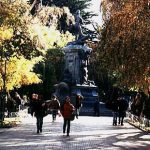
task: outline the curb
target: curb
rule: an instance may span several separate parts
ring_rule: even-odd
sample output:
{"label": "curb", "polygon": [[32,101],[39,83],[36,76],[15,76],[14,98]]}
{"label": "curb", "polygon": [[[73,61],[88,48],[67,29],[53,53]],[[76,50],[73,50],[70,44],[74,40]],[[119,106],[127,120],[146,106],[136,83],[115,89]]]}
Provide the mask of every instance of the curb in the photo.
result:
{"label": "curb", "polygon": [[148,134],[150,133],[150,131],[147,130],[139,126],[138,126],[131,122],[127,119],[126,122],[138,129]]}

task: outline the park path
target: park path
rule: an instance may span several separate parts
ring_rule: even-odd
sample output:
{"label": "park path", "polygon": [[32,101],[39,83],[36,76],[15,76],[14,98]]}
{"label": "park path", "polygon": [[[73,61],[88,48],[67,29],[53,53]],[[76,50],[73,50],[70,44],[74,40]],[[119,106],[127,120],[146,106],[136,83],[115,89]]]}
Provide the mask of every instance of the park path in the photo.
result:
{"label": "park path", "polygon": [[22,123],[17,127],[12,128],[8,129],[0,129],[0,150],[102,150],[137,150],[135,149],[142,150],[148,150],[150,146],[150,135],[126,123],[122,126],[112,126],[112,117],[95,117],[81,116],[77,119],[71,122],[71,132],[69,137],[62,134],[62,124],[63,120],[61,116],[57,118],[56,122],[52,122],[51,114],[44,118],[44,122],[43,133],[39,134],[36,133],[35,122],[35,118],[28,115],[22,119]]}

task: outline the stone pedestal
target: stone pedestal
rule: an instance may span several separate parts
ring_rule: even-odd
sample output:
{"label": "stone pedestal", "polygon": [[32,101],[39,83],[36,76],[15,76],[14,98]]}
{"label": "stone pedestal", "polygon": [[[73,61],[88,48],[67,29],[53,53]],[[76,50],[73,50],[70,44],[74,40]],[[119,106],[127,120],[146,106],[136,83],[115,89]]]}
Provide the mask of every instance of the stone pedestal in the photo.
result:
{"label": "stone pedestal", "polygon": [[[88,63],[87,61],[89,60],[84,60],[85,55],[86,53],[90,53],[92,50],[92,49],[85,45],[84,46],[82,45],[67,45],[67,46],[63,48],[63,50],[65,54],[65,69],[68,69],[69,71],[72,75],[72,83],[79,84],[83,84],[83,78],[82,80],[83,72],[82,73],[83,62],[85,66],[84,66],[86,70],[85,71],[87,70],[87,64],[88,66],[87,62]],[[88,76],[87,78],[88,73],[85,74],[87,75],[85,75],[88,81]]]}
{"label": "stone pedestal", "polygon": [[76,96],[78,94],[82,95],[84,98],[83,102],[82,103],[83,105],[81,109],[81,115],[92,115],[94,114],[93,109],[94,104],[99,97],[98,94],[98,88],[99,87],[95,86],[94,81],[89,81],[88,78],[88,72],[87,68],[88,64],[88,57],[92,50],[92,49],[85,45],[74,45],[70,44],[72,45],[67,45],[67,46],[63,48],[63,50],[65,54],[65,69],[69,71],[72,76],[72,86],[69,88],[71,89],[70,93],[71,99],[73,104],[75,104]]}

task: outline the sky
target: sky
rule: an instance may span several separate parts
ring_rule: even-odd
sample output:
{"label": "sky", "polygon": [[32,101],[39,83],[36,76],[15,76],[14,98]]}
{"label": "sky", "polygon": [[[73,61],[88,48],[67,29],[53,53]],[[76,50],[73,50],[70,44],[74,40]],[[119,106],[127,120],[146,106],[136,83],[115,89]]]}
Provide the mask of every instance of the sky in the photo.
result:
{"label": "sky", "polygon": [[[89,8],[89,10],[94,12],[95,13],[99,15],[92,18],[94,24],[95,21],[98,25],[102,26],[102,13],[100,11],[100,4],[101,0],[91,0],[91,4],[92,4]],[[93,29],[93,26],[92,25],[88,25],[89,30],[90,29]]]}
{"label": "sky", "polygon": [[95,17],[93,17],[93,20],[99,24],[100,25],[102,25],[102,15],[100,11],[100,4],[101,0],[92,0],[91,2],[92,4],[90,10],[96,13],[97,14],[99,15]]}

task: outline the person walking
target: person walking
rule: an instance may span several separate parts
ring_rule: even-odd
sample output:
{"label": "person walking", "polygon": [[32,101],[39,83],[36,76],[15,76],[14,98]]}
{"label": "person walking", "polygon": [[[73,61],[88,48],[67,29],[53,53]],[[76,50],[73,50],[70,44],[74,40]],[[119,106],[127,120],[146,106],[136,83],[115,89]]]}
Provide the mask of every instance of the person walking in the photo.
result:
{"label": "person walking", "polygon": [[60,104],[59,100],[58,100],[56,95],[52,95],[52,100],[50,101],[49,108],[52,112],[52,121],[54,122],[56,119],[57,113],[58,115],[58,111],[60,108]]}
{"label": "person walking", "polygon": [[16,105],[17,111],[20,111],[21,101],[22,101],[21,97],[18,92],[15,92],[15,97],[14,98]]}
{"label": "person walking", "polygon": [[71,97],[67,96],[64,101],[64,103],[61,110],[61,113],[64,119],[63,128],[63,134],[65,134],[66,130],[67,127],[67,135],[68,137],[70,132],[70,128],[71,116],[72,114],[75,109],[72,103],[71,102],[70,98]]}
{"label": "person walking", "polygon": [[32,94],[32,99],[30,104],[31,110],[31,115],[36,117],[37,132],[37,133],[42,132],[43,121],[44,115],[45,117],[46,106],[45,101],[44,103],[42,95],[34,94]]}
{"label": "person walking", "polygon": [[11,117],[11,113],[14,112],[15,112],[15,105],[16,105],[14,100],[13,99],[8,92],[7,97],[7,101],[6,106],[8,113],[8,117]]}
{"label": "person walking", "polygon": [[126,117],[126,112],[128,108],[129,105],[128,104],[127,100],[122,97],[119,97],[118,100],[118,107],[119,119],[118,124],[121,124],[121,126],[125,125],[123,124],[124,120],[125,115]]}
{"label": "person walking", "polygon": [[94,103],[94,116],[98,116],[99,117],[100,116],[100,112],[99,107],[100,106],[99,99],[96,99]]}
{"label": "person walking", "polygon": [[83,96],[79,94],[77,94],[76,97],[75,105],[76,113],[76,117],[78,120],[79,113],[82,106],[82,104]]}
{"label": "person walking", "polygon": [[113,100],[111,106],[112,104],[112,108],[113,118],[113,125],[116,126],[117,124],[118,110],[118,101],[117,100]]}
{"label": "person walking", "polygon": [[119,103],[118,99],[121,95],[122,97],[122,90],[120,89],[114,89],[113,91],[112,98],[111,107],[113,114],[113,125],[116,126],[117,124],[118,115],[119,111],[118,113],[119,109]]}

